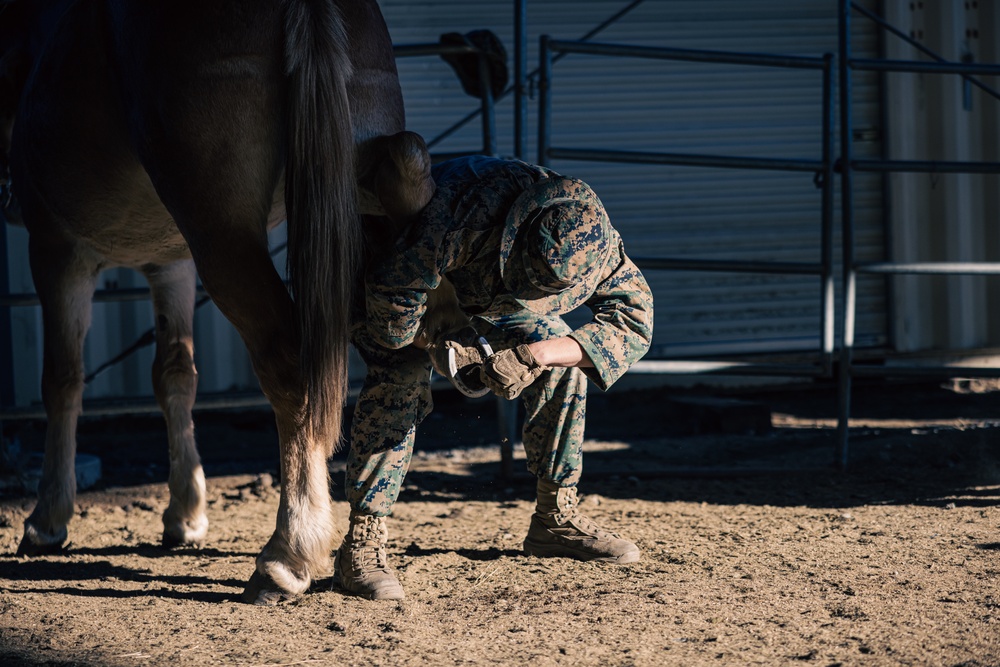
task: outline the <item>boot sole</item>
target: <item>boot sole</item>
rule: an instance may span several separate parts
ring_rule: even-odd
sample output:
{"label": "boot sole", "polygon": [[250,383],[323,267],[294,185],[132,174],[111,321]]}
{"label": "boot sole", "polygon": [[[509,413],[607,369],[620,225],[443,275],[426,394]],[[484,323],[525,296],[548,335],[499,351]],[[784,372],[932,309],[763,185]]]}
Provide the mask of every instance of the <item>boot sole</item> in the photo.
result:
{"label": "boot sole", "polygon": [[342,590],[358,597],[373,601],[398,600],[404,600],[404,595],[402,591],[398,592],[372,591],[355,591],[341,585]]}
{"label": "boot sole", "polygon": [[638,549],[616,556],[597,556],[590,552],[582,550],[577,550],[567,546],[557,545],[543,545],[531,543],[525,541],[523,545],[525,555],[537,557],[565,557],[588,562],[593,561],[620,564],[634,563],[640,561],[640,553]]}

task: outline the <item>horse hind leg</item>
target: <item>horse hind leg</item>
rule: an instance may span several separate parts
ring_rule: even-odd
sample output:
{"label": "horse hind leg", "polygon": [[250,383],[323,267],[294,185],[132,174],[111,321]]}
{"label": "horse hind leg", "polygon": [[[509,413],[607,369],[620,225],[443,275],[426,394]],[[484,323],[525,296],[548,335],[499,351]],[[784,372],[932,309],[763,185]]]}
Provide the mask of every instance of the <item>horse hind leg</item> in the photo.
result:
{"label": "horse hind leg", "polygon": [[273,267],[267,249],[256,235],[224,235],[207,244],[210,234],[223,234],[225,229],[212,231],[202,227],[202,242],[191,247],[227,245],[227,260],[205,261],[199,264],[199,272],[215,303],[237,329],[246,345],[262,390],[274,409],[280,444],[281,469],[281,494],[274,532],[256,559],[256,570],[248,582],[242,597],[245,601],[260,604],[273,604],[305,592],[312,579],[330,572],[330,550],[334,539],[333,507],[329,491],[327,461],[333,442],[319,439],[307,428],[305,380],[298,363],[298,335],[292,302],[287,290]]}
{"label": "horse hind leg", "polygon": [[152,369],[154,391],[166,422],[169,448],[170,469],[168,483],[170,502],[163,516],[163,545],[168,548],[201,542],[207,533],[206,498],[205,478],[196,445],[192,412],[197,386],[197,373],[193,359],[193,340],[192,331],[195,290],[195,269],[192,261],[182,261],[163,266],[149,266],[142,268],[152,292],[156,326],[156,352]]}
{"label": "horse hind leg", "polygon": [[43,322],[43,350],[42,396],[47,416],[44,459],[36,506],[25,522],[24,535],[17,551],[18,555],[36,556],[60,551],[67,537],[67,525],[74,511],[76,492],[75,460],[77,422],[82,409],[84,378],[82,355],[84,339],[91,321],[91,302],[100,266],[98,259],[69,242],[44,243],[33,234],[29,240],[29,255],[35,287],[42,306]]}
{"label": "horse hind leg", "polygon": [[[260,386],[274,410],[280,446],[281,495],[274,532],[256,559],[256,568],[242,597],[251,603],[270,604],[304,593],[313,579],[328,572],[334,532],[333,511],[326,463],[339,427],[330,429],[331,439],[322,437],[309,428],[306,378],[299,362],[300,347],[295,306],[269,255],[264,228],[278,174],[267,168],[273,162],[253,153],[256,147],[280,144],[276,141],[233,141],[246,151],[232,156],[232,163],[245,168],[220,172],[210,164],[198,164],[204,152],[192,150],[174,161],[186,169],[160,175],[157,186],[189,244],[201,280],[217,307],[235,327],[246,346]],[[197,174],[196,183],[213,183],[213,198],[186,191],[186,175]],[[181,146],[180,140],[167,145]],[[342,406],[335,405],[338,416]]]}

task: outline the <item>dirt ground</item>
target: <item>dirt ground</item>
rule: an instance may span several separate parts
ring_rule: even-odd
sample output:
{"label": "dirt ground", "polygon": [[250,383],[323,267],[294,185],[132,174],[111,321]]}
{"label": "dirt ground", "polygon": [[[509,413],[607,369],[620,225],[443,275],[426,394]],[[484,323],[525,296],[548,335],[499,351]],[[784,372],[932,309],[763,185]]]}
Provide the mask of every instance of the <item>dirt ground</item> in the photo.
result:
{"label": "dirt ground", "polygon": [[[82,423],[79,451],[101,456],[105,476],[96,488],[80,493],[65,554],[28,560],[13,556],[32,499],[11,493],[0,500],[0,665],[512,665],[1000,665],[1000,393],[975,391],[982,387],[873,383],[856,391],[849,472],[833,472],[835,398],[831,388],[710,394],[707,403],[689,403],[675,390],[642,390],[593,397],[590,410],[582,505],[596,520],[637,542],[643,551],[642,562],[624,567],[525,557],[519,549],[530,518],[532,483],[524,477],[501,478],[495,403],[436,396],[440,409],[421,427],[417,455],[390,525],[390,557],[407,592],[405,601],[376,603],[345,595],[326,578],[296,602],[263,609],[238,602],[255,555],[272,531],[277,504],[275,435],[268,416],[259,412],[198,414],[197,424],[209,484],[211,532],[203,547],[167,551],[160,548],[160,514],[167,505],[165,436],[157,418],[123,418]],[[331,461],[334,500],[343,524],[342,453]],[[37,446],[41,425],[7,426],[27,446]]]}

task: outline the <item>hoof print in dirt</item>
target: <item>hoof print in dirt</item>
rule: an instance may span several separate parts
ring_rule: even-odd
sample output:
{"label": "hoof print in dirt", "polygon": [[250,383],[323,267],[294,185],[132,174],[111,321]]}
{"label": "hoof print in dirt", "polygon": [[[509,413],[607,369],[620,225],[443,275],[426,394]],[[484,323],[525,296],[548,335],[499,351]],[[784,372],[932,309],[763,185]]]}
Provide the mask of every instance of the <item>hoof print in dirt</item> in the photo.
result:
{"label": "hoof print in dirt", "polygon": [[281,590],[273,580],[255,571],[249,580],[241,597],[244,602],[260,606],[275,606],[281,603],[295,601],[299,596]]}

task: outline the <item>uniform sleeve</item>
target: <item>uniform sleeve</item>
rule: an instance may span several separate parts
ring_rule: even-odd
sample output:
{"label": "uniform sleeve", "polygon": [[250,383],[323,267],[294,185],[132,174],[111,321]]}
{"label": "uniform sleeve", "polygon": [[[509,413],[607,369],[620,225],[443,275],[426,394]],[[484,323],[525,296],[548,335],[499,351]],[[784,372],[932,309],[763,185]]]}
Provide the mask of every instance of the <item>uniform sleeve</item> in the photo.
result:
{"label": "uniform sleeve", "polygon": [[606,390],[649,350],[653,329],[653,298],[649,286],[637,266],[626,256],[619,237],[616,254],[612,256],[606,275],[586,304],[593,311],[593,319],[570,334],[580,345],[594,364],[594,368],[581,368],[602,390]]}

